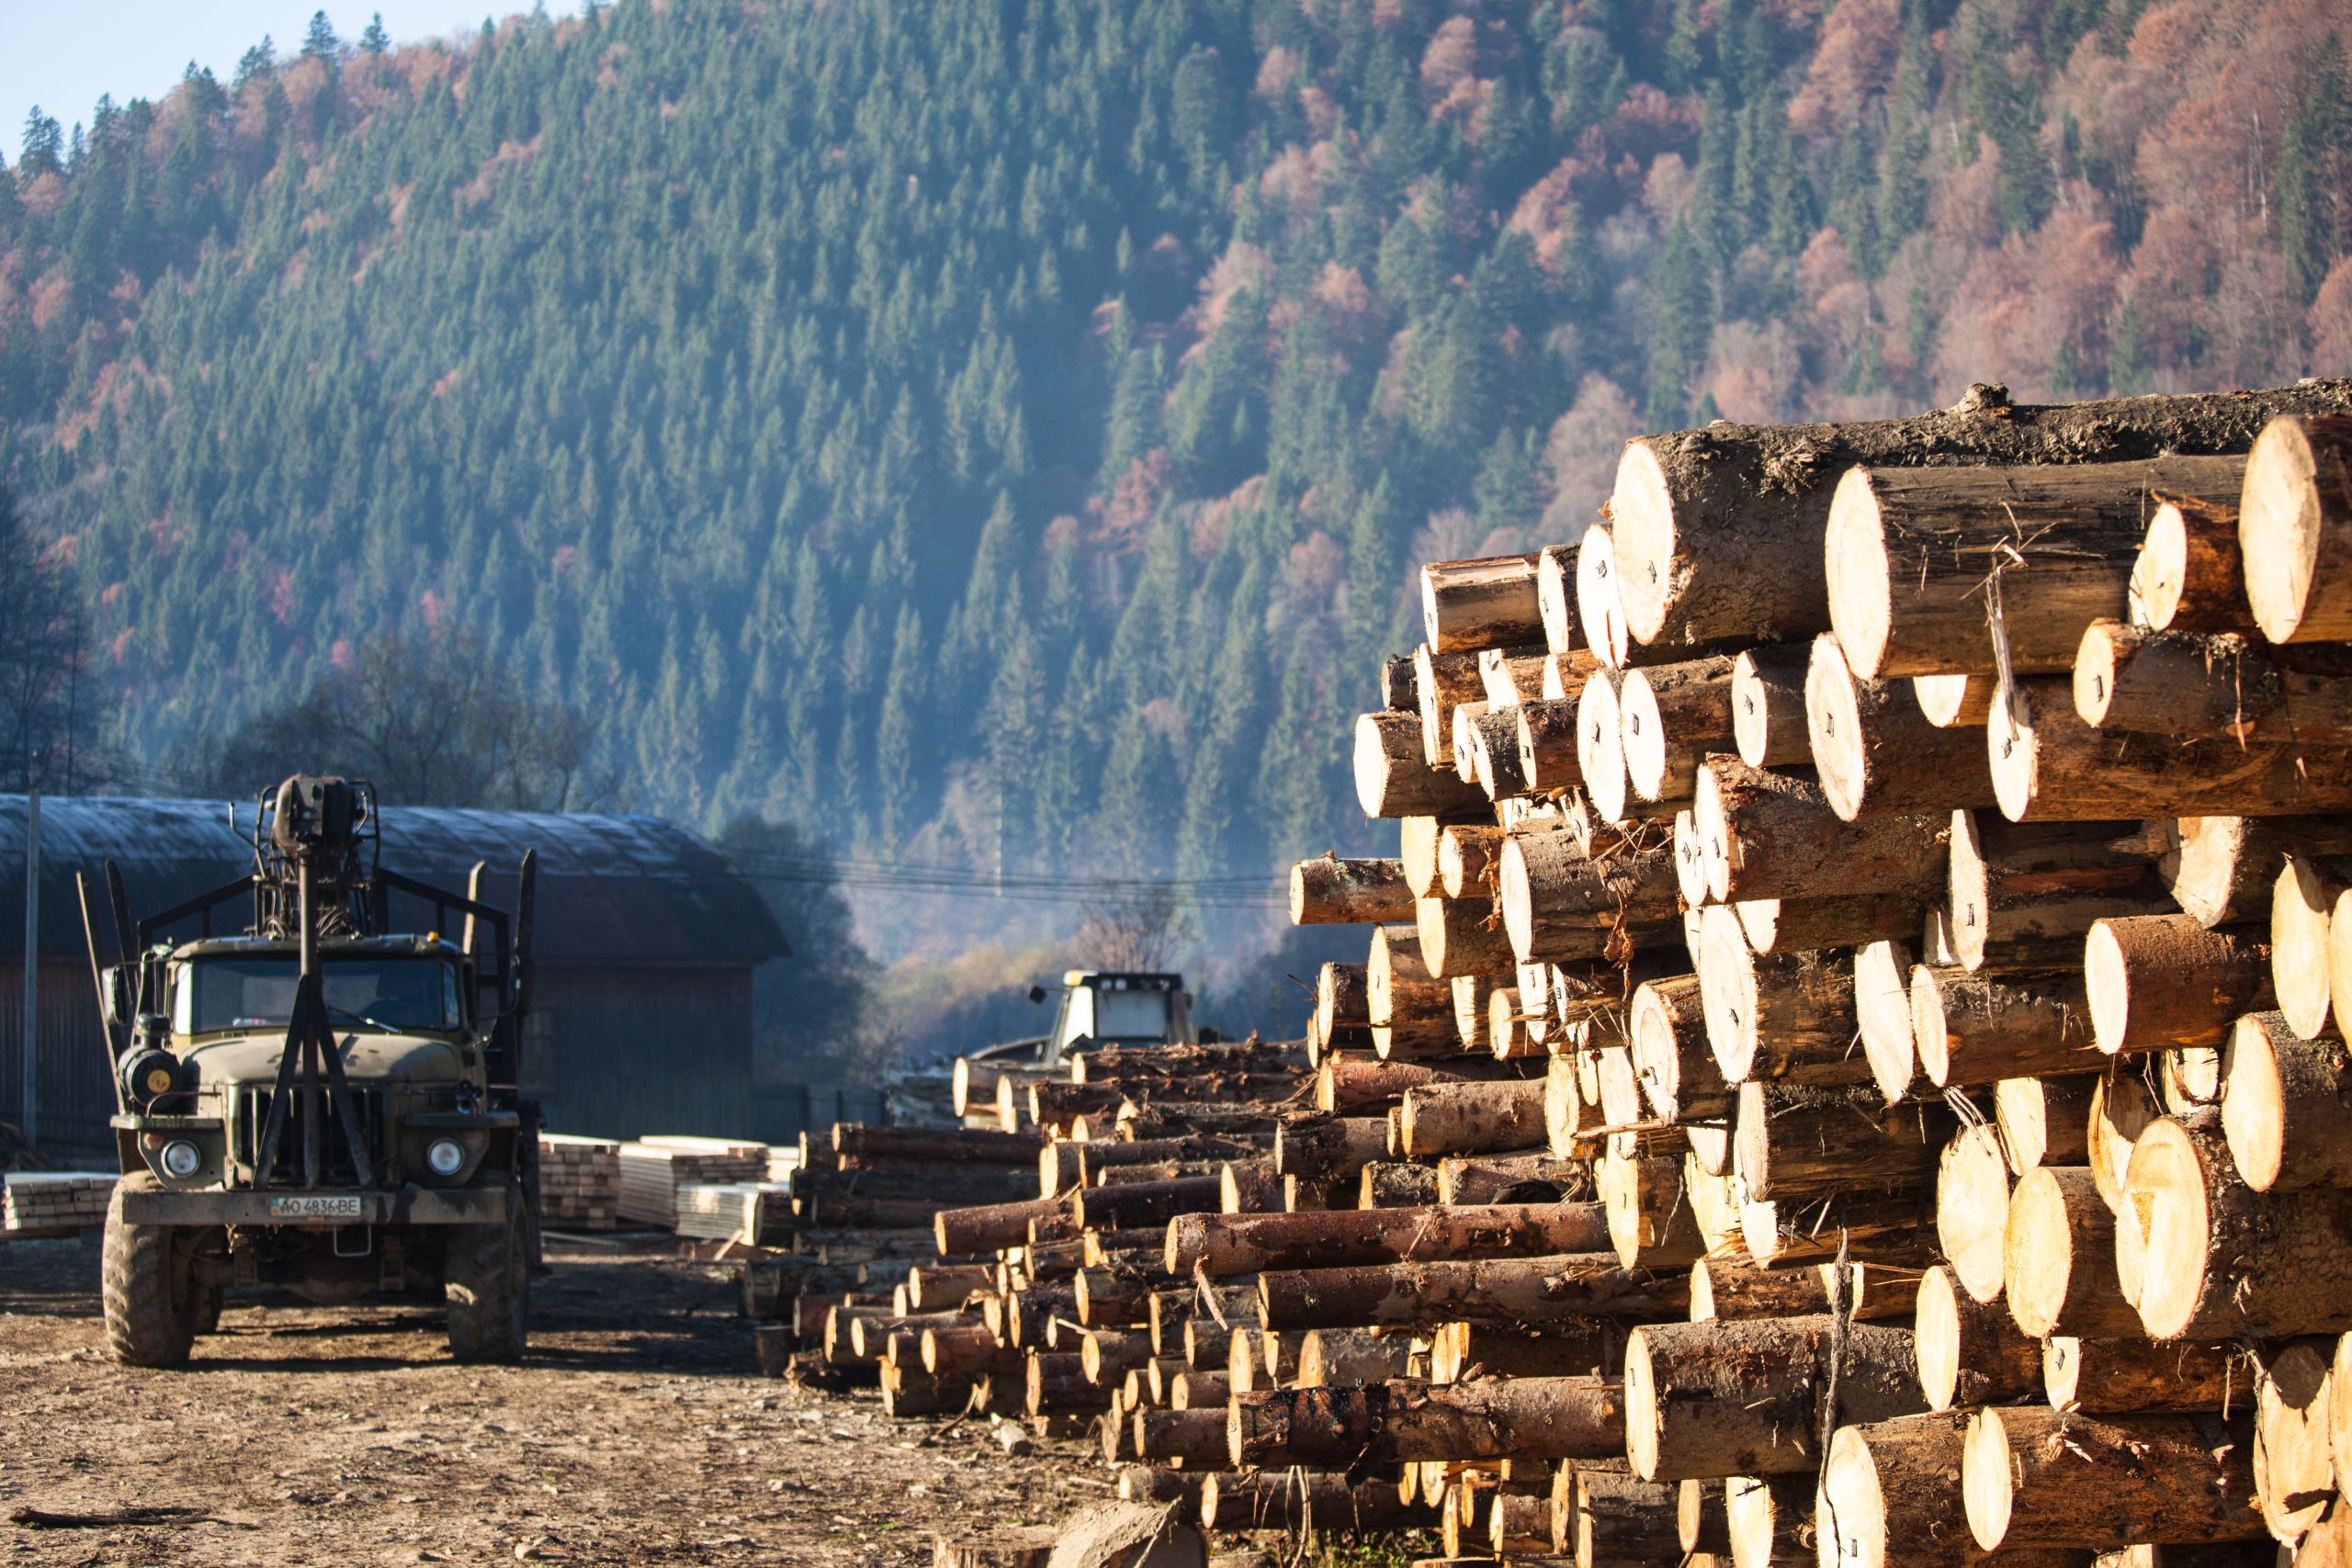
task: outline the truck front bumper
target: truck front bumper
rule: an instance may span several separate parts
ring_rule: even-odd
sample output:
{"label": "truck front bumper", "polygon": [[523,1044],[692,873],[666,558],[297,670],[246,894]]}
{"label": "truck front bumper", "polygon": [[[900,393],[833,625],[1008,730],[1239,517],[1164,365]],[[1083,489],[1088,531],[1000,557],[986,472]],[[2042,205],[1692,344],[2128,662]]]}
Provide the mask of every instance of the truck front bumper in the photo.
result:
{"label": "truck front bumper", "polygon": [[503,1224],[508,1219],[508,1191],[503,1186],[475,1189],[338,1191],[235,1190],[130,1190],[121,1194],[122,1216],[128,1223],[180,1225],[287,1225],[326,1228],[355,1224],[384,1226]]}

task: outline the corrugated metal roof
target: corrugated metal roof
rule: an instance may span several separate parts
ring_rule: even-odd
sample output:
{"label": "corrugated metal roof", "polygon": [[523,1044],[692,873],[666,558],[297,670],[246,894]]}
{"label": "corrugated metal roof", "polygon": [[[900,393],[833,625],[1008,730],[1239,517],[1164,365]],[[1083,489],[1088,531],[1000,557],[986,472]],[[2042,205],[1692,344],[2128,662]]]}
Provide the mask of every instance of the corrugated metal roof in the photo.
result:
{"label": "corrugated metal roof", "polygon": [[[709,843],[674,824],[649,816],[551,814],[386,806],[381,810],[381,863],[387,868],[460,892],[474,863],[488,863],[487,901],[511,910],[519,860],[526,848],[538,851],[537,954],[558,962],[758,962],[787,953],[786,941],[758,891]],[[43,796],[40,945],[46,954],[80,954],[83,941],[74,880],[76,871],[98,876],[107,857],[120,867],[135,916],[153,913],[251,871],[250,842],[232,824],[226,801]],[[0,795],[0,962],[21,951],[28,800],[23,795]],[[243,924],[246,908],[233,904],[218,912],[219,931]],[[250,832],[252,806],[243,803],[237,818]]]}

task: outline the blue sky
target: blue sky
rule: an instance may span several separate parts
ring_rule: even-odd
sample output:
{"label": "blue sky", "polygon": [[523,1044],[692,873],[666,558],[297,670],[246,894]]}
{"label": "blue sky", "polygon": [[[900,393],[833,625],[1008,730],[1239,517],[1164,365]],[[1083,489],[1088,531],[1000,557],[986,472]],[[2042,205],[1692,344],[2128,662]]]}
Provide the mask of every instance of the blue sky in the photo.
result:
{"label": "blue sky", "polygon": [[[71,6],[51,0],[0,0],[0,154],[14,164],[28,112],[35,104],[66,128],[87,120],[97,96],[159,97],[178,81],[190,59],[211,69],[226,85],[243,51],[267,33],[283,59],[298,50],[319,0],[86,0]],[[530,0],[337,0],[324,6],[339,36],[354,42],[378,10],[396,43],[477,31],[484,17],[528,9]],[[551,15],[577,12],[578,0],[547,0]]]}

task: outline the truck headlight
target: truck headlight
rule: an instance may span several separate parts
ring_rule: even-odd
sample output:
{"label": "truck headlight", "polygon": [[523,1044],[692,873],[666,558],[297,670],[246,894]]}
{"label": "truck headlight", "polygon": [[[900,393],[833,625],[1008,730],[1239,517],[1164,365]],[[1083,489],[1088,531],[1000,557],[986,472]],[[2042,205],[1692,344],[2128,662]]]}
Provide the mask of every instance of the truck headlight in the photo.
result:
{"label": "truck headlight", "polygon": [[464,1164],[465,1153],[458,1140],[444,1137],[433,1140],[426,1147],[425,1158],[428,1168],[436,1176],[445,1179],[455,1176]]}
{"label": "truck headlight", "polygon": [[196,1144],[180,1138],[165,1144],[160,1153],[159,1160],[164,1174],[171,1179],[185,1179],[194,1176],[202,1165],[201,1154]]}

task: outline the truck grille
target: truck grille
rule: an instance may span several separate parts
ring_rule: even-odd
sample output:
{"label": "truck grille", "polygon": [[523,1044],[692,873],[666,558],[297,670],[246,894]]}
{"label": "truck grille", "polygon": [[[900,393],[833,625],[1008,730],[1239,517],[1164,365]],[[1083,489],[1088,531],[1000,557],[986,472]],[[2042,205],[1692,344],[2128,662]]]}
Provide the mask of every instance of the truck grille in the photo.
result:
{"label": "truck grille", "polygon": [[[374,1174],[357,1169],[332,1092],[322,1088],[317,1102],[323,1120],[320,1138],[322,1184],[327,1186],[372,1186]],[[274,1091],[271,1088],[250,1087],[240,1089],[234,1148],[236,1158],[249,1168],[257,1167]],[[257,1176],[257,1186],[299,1185],[302,1179],[304,1097],[295,1089],[277,1158],[271,1169]],[[383,1094],[379,1089],[350,1089],[378,1165],[385,1160]]]}

